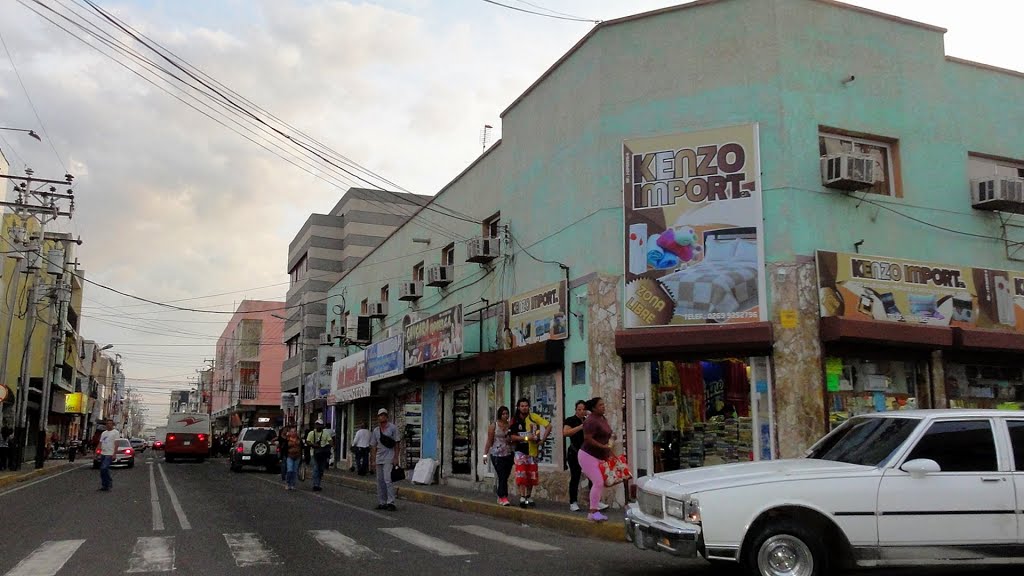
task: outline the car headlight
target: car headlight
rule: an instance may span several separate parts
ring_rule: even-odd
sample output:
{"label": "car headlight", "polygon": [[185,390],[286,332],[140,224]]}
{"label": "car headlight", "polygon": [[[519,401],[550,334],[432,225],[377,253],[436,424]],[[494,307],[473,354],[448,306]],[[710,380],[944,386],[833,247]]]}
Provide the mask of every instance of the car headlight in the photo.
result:
{"label": "car headlight", "polygon": [[701,516],[699,504],[698,500],[692,499],[682,500],[670,498],[665,498],[665,511],[667,515],[691,523],[701,523]]}

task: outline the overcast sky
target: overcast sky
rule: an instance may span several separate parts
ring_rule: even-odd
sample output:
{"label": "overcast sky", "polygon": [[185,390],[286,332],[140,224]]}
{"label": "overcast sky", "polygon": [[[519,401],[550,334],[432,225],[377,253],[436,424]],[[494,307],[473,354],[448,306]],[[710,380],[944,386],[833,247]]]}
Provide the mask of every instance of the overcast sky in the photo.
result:
{"label": "overcast sky", "polygon": [[[16,174],[29,164],[39,176],[61,176],[66,169],[76,176],[77,209],[74,220],[60,227],[83,237],[79,256],[89,279],[150,299],[197,308],[230,311],[244,298],[283,300],[287,289],[286,245],[310,213],[329,211],[343,190],[288,163],[194,111],[40,18],[14,0],[0,0],[0,31],[43,123],[37,120],[7,56],[0,47],[0,126],[45,129],[44,143],[10,132],[0,132],[0,146]],[[594,25],[520,13],[479,0],[387,0],[360,2],[317,0],[158,0],[133,2],[98,0],[99,4],[242,95],[344,155],[416,193],[433,194],[480,154],[482,126],[494,125],[491,141],[500,137],[499,113]],[[166,418],[169,389],[183,387],[213,349],[228,316],[161,310],[89,285],[85,292],[83,334],[121,353],[129,385],[144,392],[152,423]],[[945,27],[947,54],[1024,71],[1024,51],[1019,48],[1020,3],[1003,0],[857,0],[851,3]],[[606,20],[679,2],[641,0],[501,0],[524,10],[548,9],[593,20]],[[39,0],[68,15],[73,0]]]}

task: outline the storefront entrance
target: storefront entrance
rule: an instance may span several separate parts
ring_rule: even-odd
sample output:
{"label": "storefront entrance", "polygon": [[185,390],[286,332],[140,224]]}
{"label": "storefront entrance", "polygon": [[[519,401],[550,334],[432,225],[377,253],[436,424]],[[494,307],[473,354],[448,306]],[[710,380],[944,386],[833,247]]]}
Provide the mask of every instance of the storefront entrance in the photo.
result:
{"label": "storefront entrance", "polygon": [[403,465],[406,469],[413,469],[421,456],[422,438],[422,419],[423,409],[421,388],[417,387],[412,389],[408,389],[395,395],[395,405],[392,411],[394,423],[402,435],[403,447],[402,451]]}

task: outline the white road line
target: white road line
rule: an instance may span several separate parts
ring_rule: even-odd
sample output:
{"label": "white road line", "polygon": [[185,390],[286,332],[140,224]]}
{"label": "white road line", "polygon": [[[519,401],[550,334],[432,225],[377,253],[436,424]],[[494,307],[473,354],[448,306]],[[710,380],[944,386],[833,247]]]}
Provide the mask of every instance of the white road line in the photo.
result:
{"label": "white road line", "polygon": [[225,533],[223,535],[238,567],[245,567],[257,565],[264,565],[281,564],[282,560],[255,533]]}
{"label": "white road line", "polygon": [[129,567],[126,573],[158,572],[165,572],[174,570],[174,536],[170,537],[138,537],[129,562]]}
{"label": "white road line", "polygon": [[164,530],[164,526],[155,479],[155,471],[150,460],[149,473],[151,495],[152,523],[154,531],[160,531]]}
{"label": "white road line", "polygon": [[[382,519],[394,522],[394,518],[365,508],[347,503],[316,493],[301,490],[300,492],[332,503],[344,507],[370,515]],[[281,486],[280,482],[275,481],[255,476],[252,476],[252,478],[277,486]]]}
{"label": "white road line", "polygon": [[458,530],[486,539],[498,542],[530,551],[559,551],[560,548],[539,542],[526,539],[480,526],[470,525],[465,526],[452,526],[452,528]]}
{"label": "white road line", "polygon": [[4,496],[46,481],[79,469],[85,468],[92,465],[79,465],[58,473],[47,475],[37,480],[23,484],[17,487],[2,491],[0,491],[0,496]]}
{"label": "white road line", "polygon": [[337,554],[354,559],[379,559],[379,556],[370,549],[364,546],[359,544],[354,540],[334,530],[313,530],[308,533],[315,538],[320,544],[330,549]]}
{"label": "white road line", "polygon": [[162,479],[169,496],[173,508],[177,516],[182,529],[185,530],[191,529],[191,526],[185,514],[175,493],[170,484],[162,466],[161,465],[157,465],[159,469]]}
{"label": "white road line", "polygon": [[380,530],[413,545],[431,552],[440,556],[458,556],[475,555],[476,553],[445,541],[428,535],[413,529],[404,527],[398,527],[396,528],[381,528]]}
{"label": "white road line", "polygon": [[[86,540],[63,540],[61,541],[46,541],[4,576],[55,576],[64,565]],[[12,533],[9,537],[15,537]]]}

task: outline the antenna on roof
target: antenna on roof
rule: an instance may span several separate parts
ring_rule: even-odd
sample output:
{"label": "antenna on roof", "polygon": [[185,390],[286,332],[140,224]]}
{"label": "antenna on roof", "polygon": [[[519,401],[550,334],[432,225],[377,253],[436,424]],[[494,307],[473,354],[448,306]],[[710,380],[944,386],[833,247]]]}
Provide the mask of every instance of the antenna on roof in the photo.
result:
{"label": "antenna on roof", "polygon": [[482,131],[481,141],[482,143],[482,153],[486,151],[488,139],[490,132],[493,128],[490,124],[485,124]]}

